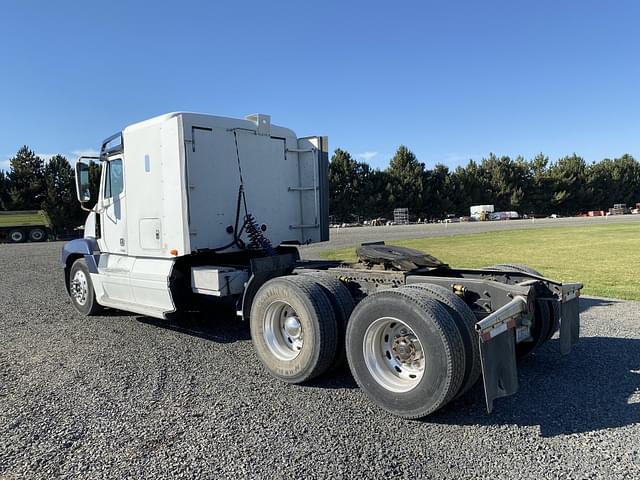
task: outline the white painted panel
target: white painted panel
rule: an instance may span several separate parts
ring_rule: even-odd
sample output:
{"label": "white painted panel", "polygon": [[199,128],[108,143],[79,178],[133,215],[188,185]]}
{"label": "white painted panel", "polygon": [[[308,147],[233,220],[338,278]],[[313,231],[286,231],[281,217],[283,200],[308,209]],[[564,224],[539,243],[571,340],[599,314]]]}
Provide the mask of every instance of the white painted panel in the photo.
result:
{"label": "white painted panel", "polygon": [[102,289],[104,296],[104,300],[109,300],[131,302],[133,298],[130,282],[130,273],[135,259],[126,255],[104,253],[100,255],[98,266],[98,271],[102,279]]}
{"label": "white painted panel", "polygon": [[218,296],[227,296],[240,294],[244,291],[245,285],[249,278],[248,272],[244,270],[240,270],[228,267],[218,266],[198,266],[191,268],[191,280],[192,290],[197,293]]}
{"label": "white painted panel", "polygon": [[[125,129],[123,134],[126,160],[128,232],[129,240],[129,254],[135,256],[172,257],[171,250],[176,249],[182,255],[187,249],[184,243],[183,202],[184,181],[182,173],[183,149],[179,126],[181,116],[165,116],[159,121],[148,122]],[[148,233],[140,229],[152,225],[143,225],[140,221],[149,218],[159,219],[161,224],[159,244],[150,245],[150,237],[140,238]],[[151,239],[155,238],[155,231]]]}
{"label": "white painted panel", "polygon": [[160,218],[144,218],[139,220],[139,231],[140,245],[143,250],[161,250],[162,227]]}
{"label": "white painted panel", "polygon": [[[203,121],[190,127],[185,122],[185,129],[192,134],[192,142],[187,148],[189,223],[191,250],[220,248],[234,239],[227,229],[235,224],[241,168],[248,211],[253,215],[258,225],[267,227],[264,235],[276,246],[284,241],[302,241],[301,232],[291,227],[301,222],[301,201],[299,192],[291,189],[314,179],[299,179],[298,154],[285,152],[287,142],[297,150],[297,139],[293,137],[276,138],[241,129],[220,128],[212,123]],[[243,203],[240,215],[240,226],[245,215]],[[242,237],[246,244],[251,240],[245,233]]]}
{"label": "white painted panel", "polygon": [[144,307],[160,310],[164,312],[174,310],[174,306],[170,295],[169,286],[169,277],[174,260],[170,258],[147,258],[139,257],[134,260],[130,276],[130,283],[135,303]]}

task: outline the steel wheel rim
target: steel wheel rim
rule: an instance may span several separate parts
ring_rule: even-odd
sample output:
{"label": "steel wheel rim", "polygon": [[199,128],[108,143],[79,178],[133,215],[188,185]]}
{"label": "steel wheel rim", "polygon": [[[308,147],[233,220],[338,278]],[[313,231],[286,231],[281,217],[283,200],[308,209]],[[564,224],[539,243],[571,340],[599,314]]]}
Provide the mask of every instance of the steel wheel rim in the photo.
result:
{"label": "steel wheel rim", "polygon": [[39,241],[44,237],[44,233],[40,230],[34,230],[31,234],[32,239],[35,241]]}
{"label": "steel wheel rim", "polygon": [[416,387],[420,382],[423,376],[425,368],[424,350],[420,341],[413,331],[405,322],[393,317],[383,317],[374,321],[365,332],[363,342],[364,361],[370,373],[379,384],[389,391],[400,393],[408,392]]}
{"label": "steel wheel rim", "polygon": [[75,273],[71,283],[71,291],[74,298],[76,302],[80,305],[85,305],[87,301],[88,295],[88,283],[87,278],[84,272],[78,269]]}
{"label": "steel wheel rim", "polygon": [[12,231],[11,236],[12,241],[17,242],[19,242],[23,240],[24,236],[21,232],[13,232]]}
{"label": "steel wheel rim", "polygon": [[266,309],[263,324],[263,336],[267,346],[272,354],[280,360],[287,361],[295,359],[300,353],[304,344],[304,333],[302,325],[296,312],[291,305],[283,301],[274,301]]}

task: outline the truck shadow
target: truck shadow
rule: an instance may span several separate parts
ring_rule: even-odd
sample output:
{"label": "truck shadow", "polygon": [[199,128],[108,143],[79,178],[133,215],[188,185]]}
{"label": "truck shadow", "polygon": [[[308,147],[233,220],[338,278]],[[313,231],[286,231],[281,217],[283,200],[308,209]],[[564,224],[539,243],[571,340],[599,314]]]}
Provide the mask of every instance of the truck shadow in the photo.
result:
{"label": "truck shadow", "polygon": [[640,339],[597,337],[581,338],[569,356],[560,356],[558,340],[551,341],[536,354],[522,361],[519,366],[520,390],[513,396],[497,400],[494,405],[494,413],[487,415],[481,381],[466,395],[448,405],[442,410],[428,417],[424,421],[430,423],[469,425],[491,425],[512,424],[524,426],[539,426],[542,437],[588,432],[640,423]]}
{"label": "truck shadow", "polygon": [[[427,423],[457,425],[502,425],[539,426],[541,435],[545,437],[588,432],[640,423],[640,339],[604,337],[583,337],[568,356],[560,356],[558,339],[551,340],[536,353],[519,362],[519,391],[514,396],[496,400],[493,413],[487,415],[481,379],[473,390],[421,421]],[[193,314],[170,320],[160,320],[148,317],[136,317],[139,322],[216,342],[227,343],[250,340],[249,325],[236,317],[233,308],[220,308],[213,314]],[[345,365],[304,384],[305,387],[325,389],[353,389],[358,387]],[[581,299],[581,310],[610,305],[616,301],[597,299]]]}
{"label": "truck shadow", "polygon": [[250,332],[248,322],[243,321],[235,315],[235,309],[231,306],[218,306],[214,313],[188,313],[182,314],[178,317],[166,320],[149,317],[136,317],[137,321],[146,324],[220,343],[231,343],[242,341],[250,340]]}
{"label": "truck shadow", "polygon": [[[141,323],[219,343],[231,343],[250,340],[251,336],[248,322],[244,322],[235,315],[235,311],[232,306],[227,307],[217,308],[215,314],[196,313],[188,314],[183,314],[179,317],[169,320],[165,320],[142,316],[137,316],[136,320]],[[350,372],[345,360],[344,364],[333,369],[310,381],[303,383],[304,387],[332,389],[352,389],[358,387]],[[122,315],[132,315],[123,311]]]}
{"label": "truck shadow", "polygon": [[589,298],[581,297],[579,305],[580,313],[585,312],[594,307],[604,307],[617,304],[620,301],[615,300],[596,298]]}

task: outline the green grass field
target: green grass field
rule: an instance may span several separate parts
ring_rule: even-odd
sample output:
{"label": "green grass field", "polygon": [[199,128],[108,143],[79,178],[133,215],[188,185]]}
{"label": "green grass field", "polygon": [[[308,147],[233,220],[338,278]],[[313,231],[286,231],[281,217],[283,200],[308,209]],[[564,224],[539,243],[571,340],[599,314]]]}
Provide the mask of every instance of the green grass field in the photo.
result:
{"label": "green grass field", "polygon": [[[549,228],[510,231],[393,241],[387,243],[416,249],[427,252],[452,266],[474,268],[500,263],[523,263],[531,266],[550,278],[566,281],[578,281],[584,284],[583,293],[588,295],[633,300],[640,300],[640,224],[617,224],[583,227]],[[325,258],[352,262],[356,260],[355,247],[323,252]]]}

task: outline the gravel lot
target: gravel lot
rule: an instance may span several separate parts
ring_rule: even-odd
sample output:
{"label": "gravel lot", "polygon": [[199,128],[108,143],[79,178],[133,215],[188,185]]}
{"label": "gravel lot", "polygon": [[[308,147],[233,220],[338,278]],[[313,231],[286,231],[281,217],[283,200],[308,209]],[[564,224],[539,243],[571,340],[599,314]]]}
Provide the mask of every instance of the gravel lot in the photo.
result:
{"label": "gravel lot", "polygon": [[248,328],[226,311],[172,325],[136,315],[118,313],[87,319],[76,313],[67,299],[58,263],[60,244],[0,245],[0,479],[29,478],[300,478],[640,478],[640,303],[583,298],[583,339],[568,357],[560,357],[556,339],[520,365],[520,393],[497,402],[495,414],[486,415],[480,386],[424,421],[404,421],[381,412],[364,398],[346,370],[304,386],[288,386],[269,377],[252,351]]}

